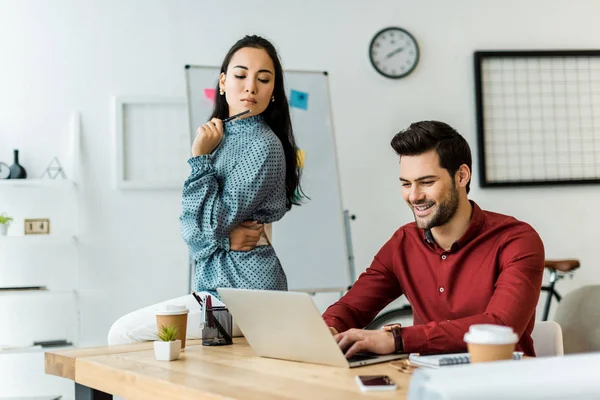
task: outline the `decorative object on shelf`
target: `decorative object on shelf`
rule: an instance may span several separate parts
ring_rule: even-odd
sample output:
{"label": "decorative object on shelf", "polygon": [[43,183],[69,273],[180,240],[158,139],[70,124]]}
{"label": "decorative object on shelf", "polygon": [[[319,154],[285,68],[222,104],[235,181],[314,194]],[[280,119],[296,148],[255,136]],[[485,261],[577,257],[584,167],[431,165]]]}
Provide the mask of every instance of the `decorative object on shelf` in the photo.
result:
{"label": "decorative object on shelf", "polygon": [[26,179],[27,177],[27,173],[25,169],[22,165],[19,164],[19,151],[18,149],[14,149],[14,159],[13,164],[10,168],[10,174],[9,179]]}
{"label": "decorative object on shelf", "polygon": [[0,214],[0,236],[6,236],[8,228],[13,220],[13,218],[9,216],[5,213],[1,213],[3,214]]}
{"label": "decorative object on shelf", "polygon": [[50,234],[50,219],[24,219],[24,231],[25,235],[38,234]]}
{"label": "decorative object on shelf", "polygon": [[388,78],[397,79],[402,78],[410,74],[417,66],[419,59],[419,47],[415,38],[407,31],[398,27],[388,27],[377,32],[374,36],[369,47],[369,58],[374,69],[380,74]]}
{"label": "decorative object on shelf", "polygon": [[177,339],[177,327],[174,325],[165,325],[167,326],[162,326],[158,334],[160,340],[154,341],[154,350],[156,359],[162,361],[171,361],[179,358],[181,347],[181,340]]}
{"label": "decorative object on shelf", "polygon": [[54,157],[51,161],[47,168],[44,171],[41,176],[42,179],[46,176],[51,179],[55,179],[59,176],[63,178],[64,179],[66,179],[66,176],[62,167],[57,157]]}
{"label": "decorative object on shelf", "polygon": [[6,164],[2,162],[0,162],[0,179],[8,179],[10,176],[10,167]]}

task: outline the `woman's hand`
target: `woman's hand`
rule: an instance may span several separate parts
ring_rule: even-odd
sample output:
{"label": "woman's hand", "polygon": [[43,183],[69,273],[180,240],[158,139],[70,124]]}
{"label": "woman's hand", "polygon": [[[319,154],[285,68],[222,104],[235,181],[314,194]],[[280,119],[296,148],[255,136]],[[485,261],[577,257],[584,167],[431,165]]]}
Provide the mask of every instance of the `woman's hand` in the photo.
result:
{"label": "woman's hand", "polygon": [[262,234],[264,229],[263,225],[258,223],[255,221],[245,221],[231,231],[229,235],[230,245],[230,250],[237,251],[249,251],[254,249]]}
{"label": "woman's hand", "polygon": [[214,118],[198,128],[196,137],[192,146],[192,155],[195,157],[201,155],[206,155],[211,153],[220,143],[223,137],[223,128],[222,119]]}

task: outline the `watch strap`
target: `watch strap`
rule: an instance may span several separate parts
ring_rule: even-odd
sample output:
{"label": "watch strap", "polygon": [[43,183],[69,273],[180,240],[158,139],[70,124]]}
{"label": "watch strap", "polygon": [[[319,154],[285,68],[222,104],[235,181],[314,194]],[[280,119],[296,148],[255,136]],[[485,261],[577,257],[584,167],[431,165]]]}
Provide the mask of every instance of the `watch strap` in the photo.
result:
{"label": "watch strap", "polygon": [[398,326],[394,326],[390,328],[394,341],[395,348],[394,352],[397,353],[403,353],[404,351],[403,341],[401,328]]}

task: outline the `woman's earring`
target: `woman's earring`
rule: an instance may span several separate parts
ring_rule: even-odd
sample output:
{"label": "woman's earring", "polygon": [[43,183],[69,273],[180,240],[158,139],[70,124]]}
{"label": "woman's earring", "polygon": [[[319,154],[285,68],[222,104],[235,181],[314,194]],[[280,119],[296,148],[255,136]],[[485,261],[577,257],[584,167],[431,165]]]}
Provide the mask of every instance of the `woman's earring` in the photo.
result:
{"label": "woman's earring", "polygon": [[219,89],[219,93],[221,96],[225,94],[225,92],[221,89]]}
{"label": "woman's earring", "polygon": [[273,95],[271,99],[271,102],[275,102],[275,96]]}

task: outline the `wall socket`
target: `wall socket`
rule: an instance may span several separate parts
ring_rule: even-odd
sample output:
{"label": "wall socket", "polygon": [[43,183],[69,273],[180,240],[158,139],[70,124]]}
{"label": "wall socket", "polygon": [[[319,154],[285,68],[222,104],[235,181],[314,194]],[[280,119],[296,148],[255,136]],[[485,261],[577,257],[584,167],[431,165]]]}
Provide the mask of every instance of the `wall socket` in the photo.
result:
{"label": "wall socket", "polygon": [[50,219],[24,219],[24,232],[26,235],[31,234],[50,234]]}

